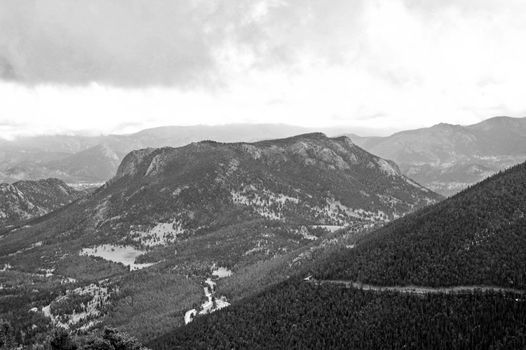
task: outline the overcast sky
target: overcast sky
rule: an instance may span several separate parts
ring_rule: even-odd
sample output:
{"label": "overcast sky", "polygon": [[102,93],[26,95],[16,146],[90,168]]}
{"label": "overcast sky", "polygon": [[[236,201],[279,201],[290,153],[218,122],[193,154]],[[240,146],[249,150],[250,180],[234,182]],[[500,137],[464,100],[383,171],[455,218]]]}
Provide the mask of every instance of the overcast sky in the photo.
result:
{"label": "overcast sky", "polygon": [[526,116],[524,86],[526,79],[526,2],[522,0],[366,0],[184,0],[0,0],[0,136],[62,132],[121,133],[162,125],[220,124],[231,123],[286,123],[312,127],[335,126],[364,129],[380,134],[439,123],[471,124],[496,115]]}

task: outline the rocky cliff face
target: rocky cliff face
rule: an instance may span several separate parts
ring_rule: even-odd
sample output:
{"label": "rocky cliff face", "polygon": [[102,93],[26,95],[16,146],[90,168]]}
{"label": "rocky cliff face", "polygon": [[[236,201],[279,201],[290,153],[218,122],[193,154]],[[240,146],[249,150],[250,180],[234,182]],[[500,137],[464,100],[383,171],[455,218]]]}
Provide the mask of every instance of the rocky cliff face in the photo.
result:
{"label": "rocky cliff face", "polygon": [[125,157],[119,166],[116,174],[113,180],[116,180],[122,177],[127,176],[132,176],[137,174],[139,166],[148,155],[152,153],[156,149],[151,148],[147,149],[136,150],[131,152],[127,155]]}
{"label": "rocky cliff face", "polygon": [[11,184],[0,184],[0,227],[4,227],[12,225],[17,225],[32,218],[44,215],[81,197],[82,194],[67,185],[63,181],[56,179],[47,179],[38,181],[22,181]]}

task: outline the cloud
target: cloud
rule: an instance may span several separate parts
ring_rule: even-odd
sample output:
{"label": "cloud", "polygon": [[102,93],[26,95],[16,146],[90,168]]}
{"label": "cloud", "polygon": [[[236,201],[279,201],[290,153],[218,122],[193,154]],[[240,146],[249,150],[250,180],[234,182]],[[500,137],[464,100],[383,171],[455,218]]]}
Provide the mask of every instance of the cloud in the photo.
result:
{"label": "cloud", "polygon": [[292,65],[311,55],[328,62],[342,60],[354,43],[351,38],[356,31],[352,27],[358,24],[363,1],[336,0],[329,4],[321,0],[233,0],[229,1],[213,0],[174,1],[160,0],[19,0],[5,0],[0,3],[0,78],[29,84],[48,83],[83,85],[93,82],[118,86],[173,85],[185,87],[220,84],[225,83],[226,73],[236,70]]}
{"label": "cloud", "polygon": [[2,0],[0,6],[0,94],[6,101],[0,104],[0,118],[15,118],[26,121],[33,131],[85,128],[110,132],[164,124],[216,124],[232,122],[285,122],[315,127],[341,124],[372,128],[400,129],[430,125],[437,122],[470,123],[498,114],[518,115],[525,110],[522,86],[526,78],[526,51],[523,42],[526,32],[526,1],[510,0],[504,6],[497,0],[293,0],[191,0],[185,1],[151,0]]}
{"label": "cloud", "polygon": [[210,88],[227,86],[236,78],[252,71],[282,70],[283,74],[301,74],[315,66],[332,66],[359,67],[389,83],[404,85],[422,82],[441,61],[449,66],[449,72],[457,75],[456,68],[466,69],[463,74],[485,74],[474,69],[488,70],[492,55],[513,57],[514,41],[523,37],[526,5],[517,0],[511,0],[505,8],[496,0],[443,0],[437,1],[397,0],[382,1],[334,0],[329,3],[324,0],[198,0],[184,1],[150,0],[4,0],[0,2],[0,79],[31,84],[48,84],[87,85],[93,82],[106,85],[133,87],[156,86],[174,86],[186,88]]}
{"label": "cloud", "polygon": [[4,0],[0,5],[0,73],[4,79],[13,80],[31,84],[37,83],[86,84],[94,81],[112,85],[137,86],[146,84],[163,85],[184,85],[197,83],[201,80],[213,79],[214,62],[213,53],[225,40],[224,26],[228,23],[229,17],[220,15],[223,5],[218,1],[106,0],[50,0],[45,2],[36,0]]}

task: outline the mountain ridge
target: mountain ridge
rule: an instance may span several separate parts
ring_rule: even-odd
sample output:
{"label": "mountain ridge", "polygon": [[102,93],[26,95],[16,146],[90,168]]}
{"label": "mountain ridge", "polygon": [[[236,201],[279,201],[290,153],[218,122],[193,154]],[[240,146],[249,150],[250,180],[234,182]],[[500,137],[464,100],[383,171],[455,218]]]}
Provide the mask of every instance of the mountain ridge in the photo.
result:
{"label": "mountain ridge", "polygon": [[[495,117],[472,125],[464,126],[441,123],[428,128],[423,128],[399,132],[387,137],[355,138],[356,143],[373,153],[396,162],[401,168],[403,173],[432,189],[444,195],[451,195],[471,184],[481,181],[488,176],[506,168],[526,160],[526,118]],[[486,170],[478,172],[469,171],[474,167]]]}
{"label": "mountain ridge", "polygon": [[[233,124],[210,126],[169,126],[146,129],[132,134],[92,136],[69,136],[65,135],[24,137],[9,141],[0,142],[0,181],[11,182],[23,179],[36,179],[50,177],[57,177],[69,183],[102,183],[108,180],[117,169],[118,162],[104,156],[104,152],[100,153],[101,160],[93,164],[87,164],[83,151],[103,144],[119,157],[119,161],[132,150],[145,148],[178,147],[194,142],[208,139],[220,142],[254,142],[260,140],[282,138],[313,131],[312,129],[282,124]],[[524,118],[495,117],[476,124],[465,126],[446,124],[438,124],[429,128],[402,131],[386,137],[366,137],[352,136],[354,142],[375,154],[396,162],[405,174],[445,195],[450,195],[469,184],[474,183],[495,172],[524,160]],[[487,172],[483,174],[470,174],[459,169],[472,165],[487,168]],[[335,128],[321,128],[332,136],[342,135],[342,130]],[[474,133],[492,142],[474,142]],[[420,138],[413,136],[424,133]],[[432,134],[443,135],[438,137]]]}

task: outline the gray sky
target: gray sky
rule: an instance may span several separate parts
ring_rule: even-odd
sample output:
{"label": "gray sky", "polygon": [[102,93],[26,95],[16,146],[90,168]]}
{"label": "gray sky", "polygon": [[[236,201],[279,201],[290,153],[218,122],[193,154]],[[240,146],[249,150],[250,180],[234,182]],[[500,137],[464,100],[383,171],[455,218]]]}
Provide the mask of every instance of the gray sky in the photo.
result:
{"label": "gray sky", "polygon": [[247,122],[297,124],[311,127],[340,126],[370,129],[379,133],[431,125],[440,122],[468,124],[497,115],[524,116],[526,109],[522,89],[526,76],[526,1],[456,0],[363,0],[125,0],[1,0],[0,8],[0,136],[37,133],[72,132],[128,132],[159,125],[215,124]]}

